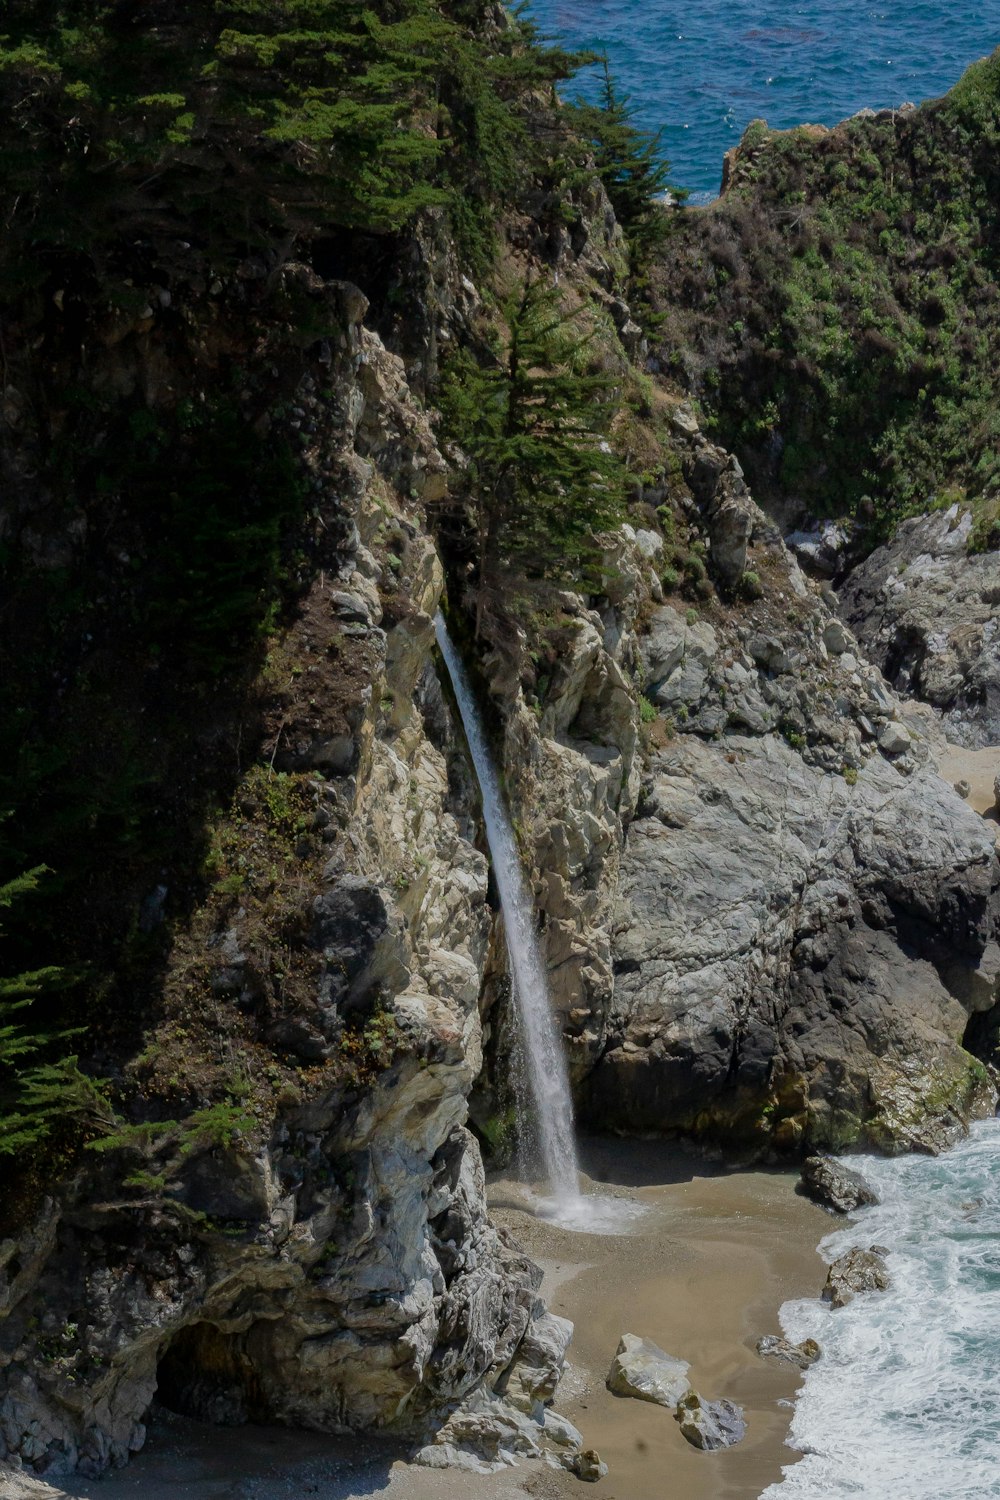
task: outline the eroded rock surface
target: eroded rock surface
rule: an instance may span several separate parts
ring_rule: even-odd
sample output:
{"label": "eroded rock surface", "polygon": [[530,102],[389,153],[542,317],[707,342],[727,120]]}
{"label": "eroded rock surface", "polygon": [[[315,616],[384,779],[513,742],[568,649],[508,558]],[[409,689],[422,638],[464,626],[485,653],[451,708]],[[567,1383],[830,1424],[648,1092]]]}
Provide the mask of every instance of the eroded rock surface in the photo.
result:
{"label": "eroded rock surface", "polygon": [[948,961],[975,972],[987,947],[996,872],[994,842],[976,817],[931,770],[904,779],[880,757],[869,760],[854,784],[810,766],[781,738],[728,735],[714,744],[685,735],[654,757],[625,850],[615,935],[616,984],[608,1047],[587,1085],[588,1111],[598,1121],[641,1130],[678,1129],[736,1135],[758,1129],[790,1144],[841,1145],[865,1135],[890,1149],[939,1144],[961,1130],[963,1115],[990,1107],[985,1075],[960,1048],[970,1014],[942,979]]}
{"label": "eroded rock surface", "polygon": [[940,712],[949,738],[972,748],[1000,745],[1000,552],[969,553],[968,545],[974,517],[957,506],[902,522],[892,541],[879,548],[849,574],[841,593],[842,612],[868,653],[898,689],[927,701]]}

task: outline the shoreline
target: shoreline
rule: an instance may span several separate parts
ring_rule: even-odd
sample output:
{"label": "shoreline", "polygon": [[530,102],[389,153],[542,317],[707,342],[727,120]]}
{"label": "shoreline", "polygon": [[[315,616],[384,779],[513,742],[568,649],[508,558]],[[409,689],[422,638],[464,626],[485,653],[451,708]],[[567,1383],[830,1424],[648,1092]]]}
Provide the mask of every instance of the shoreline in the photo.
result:
{"label": "shoreline", "polygon": [[[831,1214],[795,1193],[796,1171],[726,1169],[670,1143],[585,1141],[584,1163],[596,1192],[609,1180],[617,1197],[623,1165],[634,1175],[629,1197],[646,1210],[625,1235],[572,1234],[509,1207],[493,1211],[547,1272],[541,1291],[551,1310],[576,1324],[566,1373],[554,1403],[610,1467],[607,1477],[591,1486],[596,1494],[619,1500],[650,1500],[669,1472],[671,1500],[755,1500],[796,1456],[786,1445],[800,1370],[756,1355],[757,1338],[780,1331],[779,1309],[787,1300],[820,1295],[827,1270],[817,1245],[836,1226]],[[692,1384],[706,1399],[728,1398],[744,1409],[748,1430],[743,1440],[730,1449],[705,1454],[688,1445],[670,1411],[654,1404],[610,1395],[604,1382],[620,1336],[627,1331],[651,1339],[670,1354],[690,1362]],[[578,1480],[557,1474],[553,1495],[579,1495]]]}
{"label": "shoreline", "polygon": [[[647,1500],[662,1492],[668,1474],[671,1500],[755,1500],[795,1456],[786,1443],[800,1371],[756,1354],[756,1338],[779,1331],[778,1308],[792,1298],[819,1295],[826,1271],[815,1247],[836,1225],[830,1214],[794,1192],[795,1172],[727,1169],[672,1144],[599,1138],[582,1143],[587,1187],[622,1213],[625,1233],[597,1234],[566,1230],[527,1211],[524,1186],[502,1178],[490,1182],[491,1213],[544,1268],[542,1294],[552,1311],[575,1321],[575,1334],[554,1407],[573,1422],[610,1467],[606,1478],[586,1487],[605,1500]],[[459,1470],[431,1470],[406,1463],[403,1444],[262,1427],[219,1429],[173,1416],[152,1423],[148,1444],[127,1468],[95,1481],[78,1476],[50,1483],[0,1469],[0,1500],[300,1500],[356,1500],[377,1495],[405,1500],[580,1500],[580,1480],[534,1461],[482,1477]],[[603,1384],[620,1336],[625,1331],[645,1336],[691,1364],[691,1381],[706,1399],[730,1398],[746,1410],[747,1435],[731,1449],[705,1454],[688,1445],[670,1411],[651,1403],[611,1396]]]}

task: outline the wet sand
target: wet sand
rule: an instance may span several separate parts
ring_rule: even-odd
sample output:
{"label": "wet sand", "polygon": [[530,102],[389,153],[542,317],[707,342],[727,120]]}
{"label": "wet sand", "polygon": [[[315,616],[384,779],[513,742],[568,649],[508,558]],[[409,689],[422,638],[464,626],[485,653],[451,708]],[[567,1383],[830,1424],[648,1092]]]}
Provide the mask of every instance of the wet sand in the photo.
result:
{"label": "wet sand", "polygon": [[[777,1309],[789,1298],[819,1294],[827,1270],[815,1247],[834,1225],[829,1214],[794,1193],[795,1176],[775,1171],[727,1172],[662,1144],[599,1142],[585,1144],[584,1163],[593,1178],[620,1182],[628,1174],[634,1184],[629,1195],[646,1210],[624,1237],[571,1234],[500,1208],[496,1211],[546,1269],[546,1294],[551,1308],[576,1324],[569,1369],[556,1403],[609,1465],[609,1476],[592,1487],[596,1495],[622,1500],[648,1500],[666,1492],[674,1500],[751,1500],[780,1476],[781,1466],[795,1460],[785,1444],[799,1373],[786,1365],[760,1359],[754,1347],[761,1334],[780,1332]],[[610,1395],[604,1381],[622,1332],[650,1338],[669,1353],[691,1362],[691,1381],[705,1398],[728,1398],[744,1408],[748,1431],[740,1445],[718,1453],[701,1453],[687,1444],[670,1412],[653,1404]],[[560,1475],[555,1494],[579,1496],[579,1483]]]}
{"label": "wet sand", "polygon": [[[521,1185],[500,1180],[490,1185],[494,1214],[545,1268],[544,1294],[551,1308],[576,1324],[569,1366],[556,1403],[609,1465],[608,1477],[584,1488],[574,1477],[534,1462],[488,1476],[426,1470],[406,1464],[402,1446],[266,1428],[216,1429],[173,1416],[152,1424],[148,1445],[127,1469],[95,1483],[78,1477],[54,1487],[0,1472],[0,1500],[297,1500],[359,1500],[373,1495],[405,1500],[559,1500],[592,1492],[603,1500],[755,1500],[795,1455],[784,1445],[799,1372],[755,1355],[759,1335],[778,1331],[778,1307],[789,1298],[820,1293],[826,1270],[814,1247],[834,1227],[830,1215],[793,1193],[794,1175],[775,1172],[732,1173],[664,1144],[598,1140],[584,1144],[583,1159],[592,1185],[627,1232],[597,1235],[564,1230],[529,1213]],[[731,1450],[704,1454],[688,1446],[670,1412],[653,1404],[609,1395],[603,1381],[623,1331],[650,1338],[670,1353],[690,1361],[692,1381],[705,1398],[729,1397],[744,1408],[749,1429],[743,1441]]]}

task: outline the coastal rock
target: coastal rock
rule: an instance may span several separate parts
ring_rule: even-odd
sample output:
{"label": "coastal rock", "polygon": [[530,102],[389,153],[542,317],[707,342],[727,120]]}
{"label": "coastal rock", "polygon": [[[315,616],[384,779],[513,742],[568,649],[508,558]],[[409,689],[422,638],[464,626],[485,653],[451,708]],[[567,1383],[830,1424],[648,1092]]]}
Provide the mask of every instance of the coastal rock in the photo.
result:
{"label": "coastal rock", "polygon": [[683,1436],[693,1446],[704,1451],[713,1451],[732,1446],[745,1436],[746,1425],[742,1409],[727,1400],[705,1401],[692,1389],[678,1403],[675,1414]]}
{"label": "coastal rock", "polygon": [[614,1394],[653,1402],[674,1409],[683,1398],[692,1393],[689,1378],[689,1364],[670,1356],[651,1341],[631,1334],[623,1334],[607,1378],[607,1387]]}
{"label": "coastal rock", "polygon": [[[432,545],[411,517],[414,496],[438,494],[444,463],[396,358],[359,321],[364,303],[347,288],[349,330],[323,366],[325,460],[336,481],[317,481],[317,513],[330,540],[329,570],[302,605],[301,635],[276,640],[276,657],[299,650],[285,676],[317,684],[280,700],[274,776],[308,771],[316,861],[307,866],[295,846],[296,889],[275,892],[275,933],[252,926],[246,906],[234,901],[217,931],[201,916],[187,939],[191,974],[205,963],[214,1007],[262,1018],[242,1066],[257,1069],[254,1099],[264,1098],[270,1049],[279,1077],[288,1054],[309,1064],[317,1079],[284,1087],[262,1132],[248,1119],[218,1142],[195,1135],[180,1149],[167,1124],[145,1189],[128,1191],[120,1159],[96,1153],[0,1254],[0,1456],[35,1472],[101,1474],[142,1446],[151,1401],[206,1421],[264,1421],[340,1433],[381,1426],[422,1438],[450,1413],[455,1453],[469,1454],[474,1426],[487,1454],[582,1448],[580,1437],[548,1410],[570,1331],[538,1302],[539,1270],[489,1223],[480,1147],[465,1126],[468,1093],[483,1061],[479,999],[493,935],[486,862],[472,842],[476,803],[455,767],[459,742],[429,658],[443,575]],[[303,296],[328,295],[311,271],[284,268]],[[372,579],[393,574],[385,610]],[[308,977],[296,986],[286,976],[290,954]],[[351,754],[319,752],[344,734]]]}
{"label": "coastal rock", "polygon": [[975,749],[1000,742],[1000,551],[970,552],[968,543],[973,524],[972,512],[957,506],[903,521],[892,538],[851,571],[841,591],[841,606],[845,620],[894,686],[928,702],[940,713],[949,739]]}
{"label": "coastal rock", "polygon": [[848,1214],[864,1206],[878,1204],[878,1197],[860,1175],[825,1155],[806,1158],[797,1191],[838,1213]]}
{"label": "coastal rock", "polygon": [[831,1264],[827,1280],[822,1293],[822,1300],[835,1309],[844,1307],[859,1293],[887,1290],[890,1285],[890,1279],[885,1260],[886,1251],[882,1247],[872,1246],[869,1250],[855,1249],[847,1252]]}
{"label": "coastal rock", "polygon": [[863,1140],[888,1149],[938,1148],[941,1139],[961,1133],[965,1119],[991,1109],[993,1095],[984,1071],[961,1047],[975,1000],[970,980],[989,959],[997,895],[997,853],[989,829],[932,770],[920,769],[905,780],[880,756],[871,757],[852,780],[820,771],[780,737],[726,734],[710,743],[686,733],[653,755],[624,850],[614,929],[615,988],[605,1051],[585,1085],[586,1112],[594,1124],[643,1131],[685,1130],[724,1139],[832,1149]]}
{"label": "coastal rock", "polygon": [[821,1355],[821,1347],[814,1339],[807,1339],[795,1345],[781,1336],[767,1335],[757,1340],[756,1349],[760,1358],[769,1358],[793,1365],[803,1371],[813,1364]]}

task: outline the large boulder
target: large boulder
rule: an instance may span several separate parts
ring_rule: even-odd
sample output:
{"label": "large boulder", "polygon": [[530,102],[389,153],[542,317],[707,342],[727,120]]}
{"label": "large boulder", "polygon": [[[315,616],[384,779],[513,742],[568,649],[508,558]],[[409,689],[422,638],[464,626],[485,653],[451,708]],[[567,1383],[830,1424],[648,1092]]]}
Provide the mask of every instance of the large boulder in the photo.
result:
{"label": "large boulder", "polygon": [[649,1401],[674,1409],[683,1397],[691,1393],[688,1363],[668,1355],[652,1341],[630,1334],[623,1334],[607,1378],[607,1387],[614,1394]]}

